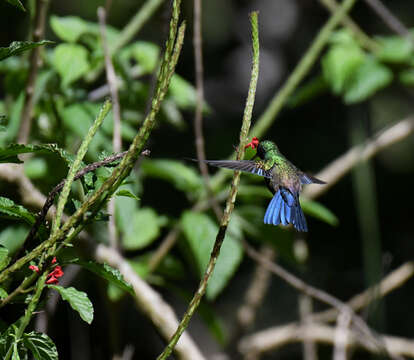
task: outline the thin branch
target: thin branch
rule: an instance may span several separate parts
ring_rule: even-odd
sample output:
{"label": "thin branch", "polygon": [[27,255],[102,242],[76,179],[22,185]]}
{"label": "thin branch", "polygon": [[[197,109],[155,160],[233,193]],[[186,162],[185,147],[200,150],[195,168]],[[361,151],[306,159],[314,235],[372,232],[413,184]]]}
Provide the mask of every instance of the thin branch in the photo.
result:
{"label": "thin branch", "polygon": [[[168,340],[172,335],[178,325],[178,321],[171,306],[163,300],[161,296],[144,281],[137,274],[126,259],[115,250],[99,243],[94,250],[94,256],[98,262],[106,263],[119,270],[125,280],[132,285],[135,294],[134,299],[139,309],[145,313],[151,320],[164,339]],[[198,348],[196,344],[186,332],[180,339],[175,350],[180,359],[185,360],[203,360],[205,359]]]}
{"label": "thin branch", "polygon": [[203,116],[204,94],[203,67],[202,42],[202,7],[201,0],[194,0],[194,18],[193,41],[195,66],[196,88],[196,102],[194,126],[196,151],[199,166],[211,204],[217,218],[220,219],[222,215],[222,212],[220,207],[211,188],[208,167],[204,160],[206,160],[205,149],[205,145],[203,131]]}
{"label": "thin branch", "polygon": [[[35,90],[35,86],[40,62],[41,47],[37,47],[32,50],[31,51],[29,63],[29,72],[25,89],[25,96],[23,108],[21,115],[18,139],[18,143],[26,144],[29,138],[31,129],[33,112]],[[36,0],[35,27],[33,33],[33,41],[37,42],[43,39],[47,12],[49,0]]]}
{"label": "thin branch", "polygon": [[410,42],[414,44],[414,39],[410,32],[404,24],[394,15],[392,13],[380,0],[364,0],[372,9],[383,21],[391,30],[403,37],[406,37]]}
{"label": "thin branch", "polygon": [[[313,301],[311,297],[305,294],[298,294],[299,311],[300,319],[302,324],[309,324],[311,320],[310,320],[313,310]],[[305,337],[302,348],[303,350],[303,360],[317,360],[317,348],[315,342],[309,337],[307,333],[305,333]]]}
{"label": "thin branch", "polygon": [[343,312],[339,314],[337,322],[337,326],[335,330],[334,339],[334,351],[333,360],[348,360],[347,351],[349,335],[349,328],[351,324],[351,316],[347,312]]}
{"label": "thin branch", "polygon": [[[226,202],[226,206],[220,224],[219,230],[203,277],[198,288],[191,301],[185,314],[176,331],[170,340],[164,351],[159,355],[158,360],[164,360],[169,357],[181,336],[187,327],[189,322],[197,308],[207,288],[207,285],[216,264],[224,239],[233,209],[237,194],[238,187],[240,179],[240,172],[237,170],[234,174],[230,192]],[[242,159],[244,152],[244,146],[247,142],[247,136],[249,131],[257,84],[259,69],[259,49],[258,26],[258,12],[251,12],[250,18],[252,29],[253,55],[253,60],[250,85],[246,102],[240,136],[240,142],[237,154],[237,159]]]}
{"label": "thin branch", "polygon": [[[375,52],[379,49],[380,45],[376,41],[372,39],[362,30],[358,24],[354,22],[350,16],[345,15],[341,21],[341,24],[349,29],[354,35],[361,45],[371,52]],[[334,0],[318,0],[321,4],[333,13],[334,13],[340,5]]]}
{"label": "thin branch", "polygon": [[402,140],[414,132],[414,115],[412,115],[400,121],[394,125],[386,129],[382,130],[369,139],[364,143],[349,149],[346,153],[339,157],[317,174],[317,177],[323,179],[327,184],[320,187],[307,187],[302,193],[304,197],[313,199],[321,195],[327,191],[357,164],[370,158],[391,145]]}
{"label": "thin branch", "polygon": [[[118,93],[118,83],[116,74],[114,69],[109,50],[106,33],[106,10],[102,7],[98,7],[98,15],[100,26],[100,30],[105,61],[106,76],[113,104],[113,117],[114,121],[113,126],[113,152],[120,152],[122,149],[121,124],[121,111]],[[114,198],[111,198],[108,203],[108,211],[109,217],[108,226],[109,240],[112,247],[117,248],[118,244],[118,239],[115,220],[115,202]],[[106,5],[109,9],[111,1],[107,1]]]}
{"label": "thin branch", "polygon": [[[314,341],[327,344],[334,344],[335,338],[335,328],[333,327],[316,323],[308,324],[301,324],[295,323],[293,324],[270,328],[266,330],[255,333],[242,339],[239,345],[239,351],[243,354],[262,354],[269,351],[274,350],[291,343],[302,342],[307,335]],[[406,356],[414,357],[414,343],[411,339],[382,335],[380,335],[382,341],[392,356],[399,358]],[[366,341],[355,332],[351,332],[348,341],[349,348],[361,348],[369,352],[376,354],[380,354],[379,349],[371,343]]]}

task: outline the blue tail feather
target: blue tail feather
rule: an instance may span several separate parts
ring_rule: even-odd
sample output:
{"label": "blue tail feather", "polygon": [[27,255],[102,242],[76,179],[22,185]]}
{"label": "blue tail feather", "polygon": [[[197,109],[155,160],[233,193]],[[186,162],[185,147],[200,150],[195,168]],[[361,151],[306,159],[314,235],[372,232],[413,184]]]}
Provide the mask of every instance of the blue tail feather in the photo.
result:
{"label": "blue tail feather", "polygon": [[291,224],[299,231],[307,232],[307,228],[306,221],[298,200],[298,197],[293,194],[288,190],[284,188],[280,188],[280,190],[276,192],[274,196],[269,204],[264,217],[264,223],[267,224],[280,225],[278,224],[286,225]]}

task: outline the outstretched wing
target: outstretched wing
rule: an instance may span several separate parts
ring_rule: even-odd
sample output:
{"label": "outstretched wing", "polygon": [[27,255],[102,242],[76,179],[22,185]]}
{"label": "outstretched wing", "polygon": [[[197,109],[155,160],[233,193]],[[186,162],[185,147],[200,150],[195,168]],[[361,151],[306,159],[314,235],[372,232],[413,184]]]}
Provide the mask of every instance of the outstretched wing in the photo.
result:
{"label": "outstretched wing", "polygon": [[[233,160],[205,160],[204,162],[209,165],[218,167],[247,172],[267,178],[271,178],[271,169],[266,170],[263,163],[259,161],[249,160],[239,160],[241,161]],[[198,160],[193,160],[196,161]]]}
{"label": "outstretched wing", "polygon": [[300,180],[302,184],[325,184],[327,183],[310,175],[302,172],[300,173],[299,174]]}

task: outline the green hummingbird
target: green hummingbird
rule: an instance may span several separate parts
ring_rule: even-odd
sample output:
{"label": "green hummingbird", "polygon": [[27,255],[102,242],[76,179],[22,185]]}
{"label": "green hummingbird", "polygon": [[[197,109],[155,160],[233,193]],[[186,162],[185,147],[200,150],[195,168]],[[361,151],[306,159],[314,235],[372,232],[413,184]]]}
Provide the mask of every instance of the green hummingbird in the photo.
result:
{"label": "green hummingbird", "polygon": [[256,149],[259,160],[205,160],[206,163],[213,166],[248,172],[264,177],[266,185],[274,195],[267,208],[264,218],[264,224],[283,225],[291,224],[299,231],[304,232],[308,231],[306,220],[300,205],[299,196],[303,184],[325,184],[325,182],[301,171],[282,155],[277,146],[274,142],[266,140],[260,142],[255,136],[250,143],[245,148],[249,147]]}

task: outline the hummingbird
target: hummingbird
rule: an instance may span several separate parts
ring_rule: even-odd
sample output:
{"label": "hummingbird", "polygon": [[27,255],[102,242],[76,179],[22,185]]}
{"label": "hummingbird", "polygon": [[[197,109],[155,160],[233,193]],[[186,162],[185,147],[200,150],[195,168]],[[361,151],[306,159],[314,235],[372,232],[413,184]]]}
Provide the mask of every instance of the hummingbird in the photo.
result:
{"label": "hummingbird", "polygon": [[[255,136],[250,143],[245,146],[245,148],[251,147],[252,149],[256,149],[256,155],[252,160],[204,160],[208,165],[251,173],[264,177],[265,182],[268,188],[274,195],[267,208],[264,218],[264,224],[283,225],[292,224],[299,232],[308,232],[307,223],[300,205],[299,199],[299,195],[302,189],[302,185],[309,184],[326,184],[325,182],[301,171],[282,155],[277,146],[274,142],[267,140],[259,141]],[[255,160],[256,156],[260,158]]]}

